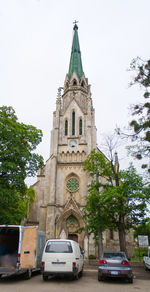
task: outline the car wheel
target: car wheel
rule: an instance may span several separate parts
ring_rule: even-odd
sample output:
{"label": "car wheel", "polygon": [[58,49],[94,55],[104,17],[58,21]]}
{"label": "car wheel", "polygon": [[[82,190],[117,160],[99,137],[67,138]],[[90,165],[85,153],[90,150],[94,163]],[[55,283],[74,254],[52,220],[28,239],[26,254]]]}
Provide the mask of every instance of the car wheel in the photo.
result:
{"label": "car wheel", "polygon": [[133,283],[133,277],[129,278],[128,279],[128,283]]}
{"label": "car wheel", "polygon": [[75,274],[77,275],[74,275],[74,280],[78,280],[79,278],[79,274]]}
{"label": "car wheel", "polygon": [[98,281],[103,281],[103,277],[98,274]]}
{"label": "car wheel", "polygon": [[145,264],[144,262],[144,268],[147,272],[148,269],[146,265]]}
{"label": "car wheel", "polygon": [[83,268],[79,273],[79,277],[82,277],[83,275]]}
{"label": "car wheel", "polygon": [[48,280],[48,276],[47,276],[43,274],[43,281],[47,281]]}
{"label": "car wheel", "polygon": [[25,279],[27,280],[31,278],[32,274],[32,269],[27,269],[26,273],[25,274]]}

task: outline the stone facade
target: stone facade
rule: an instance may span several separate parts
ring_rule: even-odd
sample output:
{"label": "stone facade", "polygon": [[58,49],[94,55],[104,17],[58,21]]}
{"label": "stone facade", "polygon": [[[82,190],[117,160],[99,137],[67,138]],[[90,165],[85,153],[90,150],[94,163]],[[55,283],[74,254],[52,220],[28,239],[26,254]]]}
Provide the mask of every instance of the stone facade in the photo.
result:
{"label": "stone facade", "polygon": [[[85,205],[85,197],[87,194],[87,187],[90,181],[89,175],[83,171],[83,162],[90,153],[93,148],[96,148],[96,137],[95,114],[92,102],[90,87],[82,69],[81,56],[78,38],[77,27],[75,24],[74,29],[74,36],[70,63],[69,72],[66,76],[63,88],[59,88],[56,103],[56,110],[53,114],[53,127],[51,134],[50,157],[43,168],[38,172],[37,181],[34,185],[36,196],[35,201],[30,212],[28,224],[34,224],[39,225],[39,229],[46,232],[47,238],[70,238],[78,241],[81,247],[85,247],[85,258],[90,254],[97,254],[97,249],[91,235],[90,238],[86,231],[86,223],[83,219],[82,210]],[[118,249],[119,244],[117,235],[113,238],[109,236],[109,231],[104,233],[104,248],[110,247],[114,244]]]}

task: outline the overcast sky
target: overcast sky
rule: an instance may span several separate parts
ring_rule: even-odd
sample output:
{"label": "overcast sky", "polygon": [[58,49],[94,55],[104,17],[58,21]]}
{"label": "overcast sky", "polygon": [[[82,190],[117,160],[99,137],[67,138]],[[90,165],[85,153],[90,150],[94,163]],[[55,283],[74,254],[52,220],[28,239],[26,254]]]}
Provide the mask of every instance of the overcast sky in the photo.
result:
{"label": "overcast sky", "polygon": [[83,70],[91,85],[92,96],[96,117],[97,137],[98,145],[100,145],[102,133],[111,133],[117,125],[122,127],[127,125],[130,119],[129,110],[129,105],[141,100],[142,92],[137,87],[128,88],[133,74],[127,70],[133,58],[139,56],[146,60],[150,57],[150,0],[52,0],[0,0],[0,104],[14,107],[19,121],[27,124],[31,124],[43,130],[43,140],[38,148],[38,152],[43,156],[45,161],[49,158],[50,146],[50,132],[52,128],[52,114],[55,109],[57,93],[58,87],[63,86],[65,77],[68,71],[71,49],[73,33],[73,21],[78,19],[80,50],[81,48],[82,58]]}

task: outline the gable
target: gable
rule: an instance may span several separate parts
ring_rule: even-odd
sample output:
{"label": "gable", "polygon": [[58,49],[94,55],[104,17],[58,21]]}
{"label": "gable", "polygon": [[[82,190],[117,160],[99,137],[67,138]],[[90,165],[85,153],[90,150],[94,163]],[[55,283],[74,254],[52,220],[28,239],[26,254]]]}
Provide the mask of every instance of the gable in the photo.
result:
{"label": "gable", "polygon": [[67,108],[64,114],[64,117],[70,118],[70,116],[74,110],[76,112],[76,116],[81,117],[85,116],[84,115],[84,112],[83,111],[75,99],[72,99],[70,102],[70,103]]}

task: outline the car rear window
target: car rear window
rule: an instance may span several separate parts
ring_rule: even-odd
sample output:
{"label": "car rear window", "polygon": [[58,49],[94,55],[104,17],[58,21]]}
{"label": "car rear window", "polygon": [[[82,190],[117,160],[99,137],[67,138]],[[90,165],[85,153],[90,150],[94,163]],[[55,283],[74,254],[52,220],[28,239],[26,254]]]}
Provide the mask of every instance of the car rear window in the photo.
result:
{"label": "car rear window", "polygon": [[72,247],[70,242],[58,241],[60,242],[54,241],[50,241],[49,243],[48,241],[46,247],[45,252],[52,253],[72,253],[73,251],[72,252]]}
{"label": "car rear window", "polygon": [[104,253],[103,257],[106,258],[124,258],[125,257],[123,253]]}

